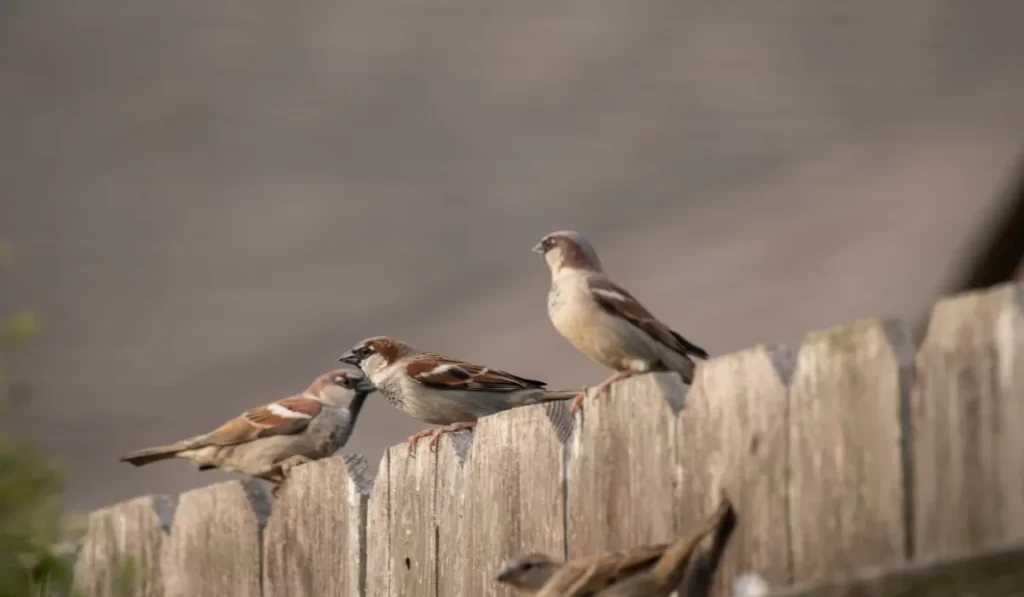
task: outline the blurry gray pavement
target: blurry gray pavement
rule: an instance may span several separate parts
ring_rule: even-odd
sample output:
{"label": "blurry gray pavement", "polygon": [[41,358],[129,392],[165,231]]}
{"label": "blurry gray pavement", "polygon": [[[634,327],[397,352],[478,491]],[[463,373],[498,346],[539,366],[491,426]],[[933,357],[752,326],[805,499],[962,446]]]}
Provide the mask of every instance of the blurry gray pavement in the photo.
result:
{"label": "blurry gray pavement", "polygon": [[[528,249],[547,231],[572,227],[591,237],[611,273],[662,318],[716,355],[763,342],[796,342],[807,331],[879,315],[920,316],[994,207],[1024,143],[1024,36],[1019,35],[1024,3],[992,0],[818,1],[729,3],[653,1],[356,2],[31,0],[0,7],[0,236],[16,247],[18,269],[4,281],[2,305],[35,304],[46,317],[46,332],[14,362],[16,378],[30,382],[33,396],[16,411],[16,427],[68,467],[71,504],[84,509],[146,493],[175,492],[221,480],[221,473],[198,473],[183,461],[136,469],[116,461],[124,451],[200,432],[253,405],[299,390],[357,340],[378,333],[574,389],[607,375],[559,338],[545,318],[546,268]],[[385,447],[423,428],[373,399],[348,448],[377,461]]]}

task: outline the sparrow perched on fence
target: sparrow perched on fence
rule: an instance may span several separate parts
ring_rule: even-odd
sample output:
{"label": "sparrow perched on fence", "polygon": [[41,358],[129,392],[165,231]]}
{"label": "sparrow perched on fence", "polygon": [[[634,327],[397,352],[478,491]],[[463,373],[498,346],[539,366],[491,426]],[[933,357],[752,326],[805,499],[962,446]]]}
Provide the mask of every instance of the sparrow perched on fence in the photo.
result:
{"label": "sparrow perched on fence", "polygon": [[[654,317],[636,298],[606,275],[598,256],[589,241],[575,231],[560,231],[547,234],[533,247],[533,251],[544,256],[551,272],[552,282],[548,297],[548,313],[554,327],[580,351],[597,363],[617,372],[594,388],[595,396],[615,382],[641,372],[668,370],[678,372],[686,384],[692,383],[696,366],[694,359],[707,359],[708,353],[682,336]],[[578,395],[570,410],[574,413],[585,397],[585,392]]]}
{"label": "sparrow perched on fence", "polygon": [[499,573],[495,579],[515,587],[522,593],[539,597],[664,597],[681,585],[690,559],[702,539],[721,526],[735,524],[735,514],[727,496],[723,495],[722,501],[715,513],[703,522],[697,531],[670,544],[639,547],[628,550],[585,556],[562,564],[543,554],[531,554],[515,561]]}
{"label": "sparrow perched on fence", "polygon": [[442,434],[473,428],[478,418],[519,406],[572,398],[578,392],[546,390],[544,382],[517,376],[504,371],[420,351],[398,340],[382,336],[365,339],[341,357],[340,361],[358,366],[390,403],[407,415],[426,422],[444,426],[419,432],[408,439],[408,451],[412,455],[420,438],[431,436],[429,447],[434,450]]}
{"label": "sparrow perched on fence", "polygon": [[209,433],[182,440],[169,445],[146,448],[123,456],[120,460],[138,466],[176,457],[196,462],[201,470],[219,468],[266,480],[274,484],[275,494],[291,469],[295,466],[332,455],[345,444],[354,428],[358,415],[367,396],[375,390],[373,384],[360,372],[338,369],[320,375],[303,393],[248,410]]}

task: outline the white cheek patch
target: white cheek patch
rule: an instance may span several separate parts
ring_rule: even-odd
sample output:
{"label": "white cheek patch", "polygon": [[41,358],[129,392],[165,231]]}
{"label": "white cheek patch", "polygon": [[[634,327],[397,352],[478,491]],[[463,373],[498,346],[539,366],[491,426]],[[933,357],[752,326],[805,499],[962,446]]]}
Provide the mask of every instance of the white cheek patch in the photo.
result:
{"label": "white cheek patch", "polygon": [[268,410],[273,414],[280,417],[291,419],[311,418],[310,415],[303,413],[294,411],[284,406],[275,403],[268,406]]}

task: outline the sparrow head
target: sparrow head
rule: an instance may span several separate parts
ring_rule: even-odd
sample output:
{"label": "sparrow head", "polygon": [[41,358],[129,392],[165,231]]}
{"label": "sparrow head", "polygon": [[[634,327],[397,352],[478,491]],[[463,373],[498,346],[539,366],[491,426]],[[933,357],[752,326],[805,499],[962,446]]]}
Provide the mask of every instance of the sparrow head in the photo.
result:
{"label": "sparrow head", "polygon": [[345,369],[335,369],[317,377],[307,389],[306,393],[326,401],[343,406],[348,406],[357,395],[364,397],[376,389],[372,382],[361,372]]}
{"label": "sparrow head", "polygon": [[340,357],[339,361],[359,367],[363,373],[370,377],[407,355],[415,354],[415,350],[410,346],[398,340],[382,336],[365,339],[356,344],[351,350]]}
{"label": "sparrow head", "polygon": [[562,564],[543,553],[531,553],[512,560],[501,570],[495,575],[495,581],[510,585],[516,588],[535,592],[541,590]]}
{"label": "sparrow head", "polygon": [[533,252],[543,255],[552,273],[556,274],[563,269],[578,269],[594,271],[602,271],[602,266],[597,254],[590,242],[579,233],[571,230],[552,232],[544,237],[532,248]]}

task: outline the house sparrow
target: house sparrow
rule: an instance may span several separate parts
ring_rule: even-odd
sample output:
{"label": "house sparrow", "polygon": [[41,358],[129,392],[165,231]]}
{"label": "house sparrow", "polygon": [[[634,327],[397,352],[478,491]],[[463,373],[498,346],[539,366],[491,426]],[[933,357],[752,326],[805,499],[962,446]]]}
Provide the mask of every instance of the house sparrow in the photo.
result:
{"label": "house sparrow", "polygon": [[[652,565],[662,556],[667,544],[661,544],[593,555],[573,560],[567,564],[542,553],[533,553],[511,560],[495,577],[496,581],[514,587],[521,595],[536,595],[555,575],[568,565],[581,573],[588,570],[593,566],[589,586],[599,588],[646,569]],[[563,571],[561,576],[571,582],[577,580],[576,576],[568,577]]]}
{"label": "house sparrow", "polygon": [[[701,540],[721,525],[735,522],[735,514],[727,497],[723,495],[722,502],[714,514],[706,520],[695,533],[681,538],[672,544],[641,547],[610,553],[587,556],[562,564],[540,554],[532,554],[514,563],[499,573],[497,580],[513,585],[523,593],[539,597],[665,597],[682,583],[689,561]],[[542,583],[538,591],[537,584]]]}
{"label": "house sparrow", "polygon": [[431,435],[429,447],[434,450],[442,434],[475,427],[478,418],[515,407],[549,401],[570,399],[577,391],[560,391],[546,390],[544,382],[517,376],[507,372],[420,351],[398,340],[382,336],[365,339],[340,358],[341,362],[358,366],[392,405],[411,417],[443,427],[423,431],[408,438],[408,451],[411,456],[419,439]]}
{"label": "house sparrow", "polygon": [[216,468],[237,472],[272,482],[275,495],[290,470],[295,466],[332,455],[345,444],[351,434],[364,401],[375,389],[368,379],[359,372],[338,369],[320,375],[303,393],[248,410],[209,433],[182,440],[172,444],[144,449],[122,456],[120,460],[138,466],[176,457],[197,462],[200,471]]}
{"label": "house sparrow", "polygon": [[[736,524],[736,514],[727,496],[723,494],[722,501],[714,513],[692,534],[681,538],[667,548],[659,560],[652,566],[640,572],[595,593],[594,597],[667,597],[680,586],[685,579],[689,564],[701,541],[713,532],[719,537],[723,537],[721,550]],[[687,597],[700,597],[694,593],[699,592],[705,597],[710,593],[712,582],[712,569],[705,574],[707,578],[696,586],[688,587]]]}
{"label": "house sparrow", "polygon": [[[654,317],[639,301],[605,274],[598,256],[590,243],[576,231],[559,231],[546,235],[533,247],[533,251],[544,256],[551,272],[552,282],[548,297],[548,314],[555,328],[579,350],[595,362],[617,372],[594,388],[595,396],[615,382],[641,372],[669,370],[679,373],[686,384],[692,383],[696,366],[693,358],[708,359],[708,353],[685,338]],[[569,412],[575,412],[585,397],[584,391],[573,402]]]}

